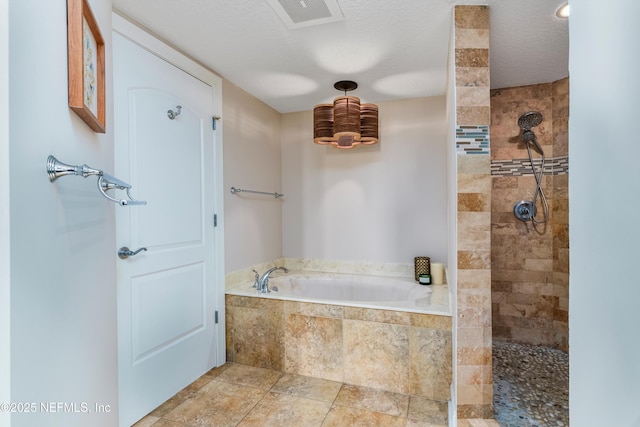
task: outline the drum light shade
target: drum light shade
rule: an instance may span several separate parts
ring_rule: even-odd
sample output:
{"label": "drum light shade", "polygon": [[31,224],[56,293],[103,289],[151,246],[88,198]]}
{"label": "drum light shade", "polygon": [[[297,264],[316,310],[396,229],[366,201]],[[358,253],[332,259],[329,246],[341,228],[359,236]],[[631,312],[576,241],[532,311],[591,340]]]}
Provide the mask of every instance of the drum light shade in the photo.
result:
{"label": "drum light shade", "polygon": [[349,81],[339,81],[334,86],[337,90],[345,90],[345,95],[335,98],[333,104],[319,104],[314,107],[314,142],[321,145],[332,145],[338,148],[349,149],[359,145],[370,145],[378,142],[378,106],[374,104],[361,104],[359,98],[352,96],[346,96],[346,91],[356,89],[357,83]]}

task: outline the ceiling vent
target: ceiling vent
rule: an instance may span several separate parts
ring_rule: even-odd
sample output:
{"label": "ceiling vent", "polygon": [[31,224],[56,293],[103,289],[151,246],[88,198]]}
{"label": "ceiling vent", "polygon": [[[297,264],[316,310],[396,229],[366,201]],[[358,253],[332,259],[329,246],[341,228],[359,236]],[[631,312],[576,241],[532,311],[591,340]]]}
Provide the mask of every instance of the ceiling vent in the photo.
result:
{"label": "ceiling vent", "polygon": [[276,13],[290,29],[294,29],[344,20],[342,12],[336,0],[267,0]]}

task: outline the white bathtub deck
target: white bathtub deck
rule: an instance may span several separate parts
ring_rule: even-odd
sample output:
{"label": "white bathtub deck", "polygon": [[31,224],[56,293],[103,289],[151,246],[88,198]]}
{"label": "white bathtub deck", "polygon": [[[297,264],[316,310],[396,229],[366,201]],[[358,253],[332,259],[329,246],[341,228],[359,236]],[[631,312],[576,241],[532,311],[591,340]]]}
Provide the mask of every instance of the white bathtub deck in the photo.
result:
{"label": "white bathtub deck", "polygon": [[[292,301],[301,301],[311,303],[336,305],[367,308],[410,312],[448,316],[452,316],[449,296],[450,292],[447,285],[416,285],[421,286],[426,286],[425,290],[430,290],[430,292],[420,292],[419,298],[396,301],[368,301],[362,300],[356,301],[325,299],[316,296],[312,297],[301,295],[289,295],[285,292],[275,291],[264,294],[253,288],[253,281],[248,282],[242,282],[228,288],[225,294]],[[306,271],[292,271],[288,274],[311,276],[316,275],[320,277],[335,276],[337,273],[313,273]],[[409,278],[387,278],[392,282],[403,281],[409,286],[416,286],[415,281]],[[284,275],[270,280],[270,287],[276,286],[279,290],[278,284]],[[370,276],[378,282],[382,278],[378,276]]]}

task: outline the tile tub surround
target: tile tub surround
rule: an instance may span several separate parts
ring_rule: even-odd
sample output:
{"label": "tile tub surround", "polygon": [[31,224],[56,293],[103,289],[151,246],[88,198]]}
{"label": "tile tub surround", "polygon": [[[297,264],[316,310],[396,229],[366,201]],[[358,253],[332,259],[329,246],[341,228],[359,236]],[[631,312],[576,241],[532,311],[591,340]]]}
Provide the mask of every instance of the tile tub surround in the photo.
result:
{"label": "tile tub surround", "polygon": [[[241,283],[253,280],[254,274],[251,269],[257,270],[261,274],[270,268],[276,266],[284,266],[290,270],[299,271],[320,272],[350,274],[358,274],[385,277],[399,277],[410,278],[414,277],[414,267],[413,262],[409,263],[377,263],[357,261],[358,262],[320,259],[298,258],[282,258],[255,265],[247,268],[225,274],[225,283],[226,289],[230,289]],[[445,284],[446,282],[446,268],[445,270]],[[433,263],[438,260],[432,260]]]}
{"label": "tile tub surround", "polygon": [[248,296],[226,295],[226,317],[227,361],[240,364],[283,371],[288,373],[335,381],[396,393],[415,395],[438,401],[449,401],[452,372],[452,340],[450,316],[424,314],[335,305],[288,301]]}

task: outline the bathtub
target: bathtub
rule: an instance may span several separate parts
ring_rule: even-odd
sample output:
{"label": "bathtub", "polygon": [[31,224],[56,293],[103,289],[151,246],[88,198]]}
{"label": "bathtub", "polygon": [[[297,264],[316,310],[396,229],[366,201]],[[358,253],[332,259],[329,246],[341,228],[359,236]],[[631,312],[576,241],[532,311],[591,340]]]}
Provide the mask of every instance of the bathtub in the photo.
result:
{"label": "bathtub", "polygon": [[269,281],[270,293],[260,293],[252,287],[253,281],[240,283],[227,289],[225,299],[225,323],[227,360],[234,363],[318,378],[396,393],[421,396],[434,400],[446,401],[450,399],[453,355],[452,350],[452,318],[446,285],[419,285],[411,278],[399,278],[290,270],[289,273],[275,272]]}
{"label": "bathtub", "polygon": [[446,285],[420,285],[411,278],[401,278],[333,273],[311,272],[293,272],[285,273],[278,271],[271,276],[269,280],[270,293],[261,293],[253,288],[253,282],[242,283],[226,291],[230,295],[246,296],[293,301],[299,301],[357,307],[394,310],[432,314],[451,315],[448,298],[448,291]]}

